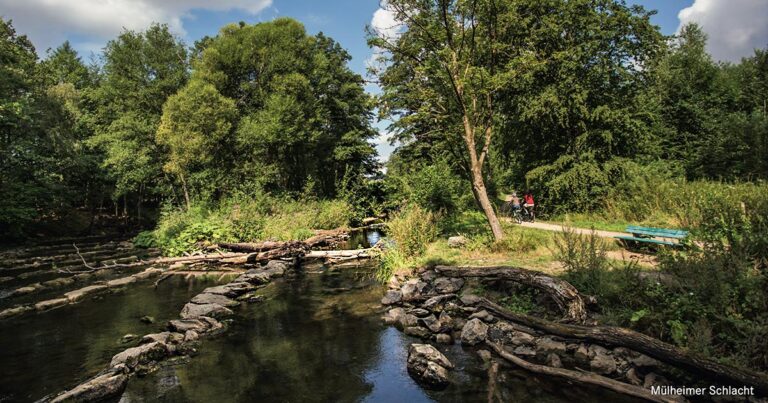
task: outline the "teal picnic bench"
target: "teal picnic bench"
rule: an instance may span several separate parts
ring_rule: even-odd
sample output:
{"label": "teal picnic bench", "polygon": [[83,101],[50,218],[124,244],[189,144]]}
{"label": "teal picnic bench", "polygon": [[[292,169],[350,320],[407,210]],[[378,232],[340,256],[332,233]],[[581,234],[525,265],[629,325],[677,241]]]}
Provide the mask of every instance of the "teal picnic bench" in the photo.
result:
{"label": "teal picnic bench", "polygon": [[[643,242],[676,247],[682,246],[681,241],[689,235],[689,231],[681,230],[669,229],[635,226],[628,226],[625,231],[633,235],[627,235],[615,236],[615,238],[625,241]],[[667,238],[663,240],[655,239],[656,238]]]}

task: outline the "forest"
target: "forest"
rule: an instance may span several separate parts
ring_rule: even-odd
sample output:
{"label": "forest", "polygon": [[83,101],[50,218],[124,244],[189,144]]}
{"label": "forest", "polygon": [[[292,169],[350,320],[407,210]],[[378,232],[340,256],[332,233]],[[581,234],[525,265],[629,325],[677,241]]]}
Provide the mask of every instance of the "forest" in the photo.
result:
{"label": "forest", "polygon": [[[288,18],[225,25],[218,33],[187,44],[160,23],[141,31],[125,30],[88,61],[68,42],[42,52],[6,18],[0,21],[0,241],[12,247],[65,236],[85,236],[118,229],[140,247],[159,249],[164,256],[193,256],[211,245],[307,240],[318,230],[351,229],[381,220],[391,245],[377,256],[376,276],[382,283],[425,267],[492,265],[523,267],[547,273],[599,301],[595,316],[600,324],[627,328],[720,363],[768,373],[768,103],[768,45],[735,63],[715,61],[706,51],[707,36],[697,24],[686,25],[675,35],[666,37],[650,19],[655,12],[617,0],[551,1],[508,0],[450,1],[389,0],[388,4],[402,25],[396,36],[361,28],[376,56],[366,78],[349,69],[350,54],[333,37],[308,33],[300,21]],[[684,252],[663,247],[638,250],[653,263],[614,257],[639,251],[598,237],[596,231],[622,231],[629,224],[691,231]],[[502,210],[508,194],[535,194],[537,220],[591,230],[591,235],[547,232],[513,224]],[[496,293],[485,284],[474,292],[500,298],[500,307],[522,314],[543,315],[536,290]],[[390,122],[388,140],[397,148],[385,163],[380,161],[374,145],[377,119]],[[381,92],[366,93],[366,81],[375,80]],[[462,249],[449,244],[448,237],[461,237]]]}

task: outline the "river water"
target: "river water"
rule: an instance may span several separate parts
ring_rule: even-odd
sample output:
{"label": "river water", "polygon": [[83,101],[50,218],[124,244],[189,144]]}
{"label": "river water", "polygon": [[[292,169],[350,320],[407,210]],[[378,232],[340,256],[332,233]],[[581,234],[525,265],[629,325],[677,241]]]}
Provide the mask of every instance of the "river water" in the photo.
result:
{"label": "river water", "polygon": [[[422,342],[381,323],[382,307],[379,302],[384,290],[374,279],[375,267],[344,267],[305,266],[295,275],[279,279],[259,291],[267,298],[264,302],[242,305],[227,323],[227,332],[202,339],[195,355],[163,362],[157,371],[145,376],[132,378],[120,402],[458,402],[488,401],[489,383],[486,367],[475,352],[458,345],[438,346],[455,365],[451,386],[441,392],[421,389],[406,373],[408,344]],[[177,318],[181,307],[204,288],[216,284],[213,280],[174,277],[153,288],[152,281],[138,282],[121,291],[47,312],[0,321],[0,402],[33,401],[69,388],[106,368],[112,356],[137,342],[122,343],[125,334],[141,335],[161,331],[168,320]],[[577,387],[510,368],[503,368],[496,381],[495,394],[503,401],[535,402],[624,401],[617,396],[597,390]],[[379,233],[369,232],[353,237],[345,247],[367,246],[378,241]],[[154,323],[144,323],[139,319],[146,315],[154,317]]]}

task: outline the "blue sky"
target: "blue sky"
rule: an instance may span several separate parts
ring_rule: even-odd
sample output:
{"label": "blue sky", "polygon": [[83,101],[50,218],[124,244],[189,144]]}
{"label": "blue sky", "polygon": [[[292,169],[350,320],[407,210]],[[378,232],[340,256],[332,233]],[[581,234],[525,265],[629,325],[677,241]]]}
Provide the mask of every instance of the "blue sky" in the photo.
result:
{"label": "blue sky", "polygon": [[[378,0],[339,0],[327,1],[305,0],[50,0],[0,0],[0,15],[13,20],[18,32],[28,34],[42,56],[47,48],[57,46],[65,40],[70,40],[86,61],[91,54],[97,54],[108,40],[115,37],[123,28],[142,30],[153,21],[167,23],[173,31],[189,44],[206,35],[215,35],[220,27],[228,23],[242,21],[254,23],[284,16],[293,17],[303,22],[310,34],[322,32],[338,41],[353,56],[349,67],[361,74],[365,74],[366,61],[372,54],[365,41],[365,25],[378,26],[374,14],[379,12],[378,17],[387,17]],[[631,4],[639,4],[659,12],[652,18],[664,34],[673,35],[683,22],[698,22],[710,36],[709,50],[716,59],[734,61],[750,55],[755,47],[765,48],[768,44],[768,0],[627,0]],[[392,150],[381,137],[376,144],[383,158],[387,157]],[[376,125],[382,132],[387,124],[377,121]],[[377,89],[370,84],[367,89],[373,93]]]}

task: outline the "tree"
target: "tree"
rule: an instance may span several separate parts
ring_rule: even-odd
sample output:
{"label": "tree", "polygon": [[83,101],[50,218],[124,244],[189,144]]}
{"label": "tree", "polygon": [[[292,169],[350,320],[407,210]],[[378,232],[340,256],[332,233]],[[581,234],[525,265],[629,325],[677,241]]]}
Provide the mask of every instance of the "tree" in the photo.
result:
{"label": "tree", "polygon": [[389,65],[379,74],[383,91],[381,108],[384,114],[397,120],[393,127],[399,131],[424,130],[441,133],[448,142],[461,141],[464,149],[459,156],[468,172],[474,196],[484,213],[495,239],[504,238],[501,226],[487,193],[484,175],[484,168],[495,131],[497,91],[503,84],[505,72],[499,69],[499,58],[505,47],[499,36],[501,2],[489,0],[469,1],[438,1],[392,0],[386,5],[401,24],[402,33],[395,38],[369,29],[369,44],[385,51],[383,57]]}
{"label": "tree", "polygon": [[164,171],[177,175],[180,179],[183,187],[186,205],[190,208],[190,197],[186,179],[192,170],[210,168],[206,166],[220,153],[218,149],[228,142],[237,113],[234,101],[222,96],[213,85],[194,79],[189,85],[168,99],[163,109],[163,115],[156,136],[157,142],[168,148],[170,154],[164,166]]}
{"label": "tree", "polygon": [[189,75],[186,47],[170,33],[167,26],[154,24],[144,33],[125,31],[107,44],[104,54],[103,76],[99,86],[91,95],[97,107],[91,119],[95,134],[88,142],[105,153],[104,166],[116,183],[114,198],[124,197],[127,205],[127,196],[132,193],[137,195],[137,209],[148,191],[152,193],[159,192],[158,187],[165,181],[162,173],[163,154],[154,141],[165,100],[185,85]]}
{"label": "tree", "polygon": [[346,177],[372,174],[375,169],[375,150],[369,141],[375,134],[369,123],[372,104],[363,89],[363,79],[348,68],[349,54],[331,39],[321,34],[310,36],[298,21],[282,18],[271,22],[252,25],[242,24],[224,26],[217,37],[205,41],[196,60],[193,79],[211,83],[223,96],[235,101],[238,111],[235,140],[228,159],[236,163],[221,168],[231,170],[228,176],[234,186],[244,187],[249,182],[276,192],[299,192],[312,181],[320,197],[336,196],[338,184]]}

